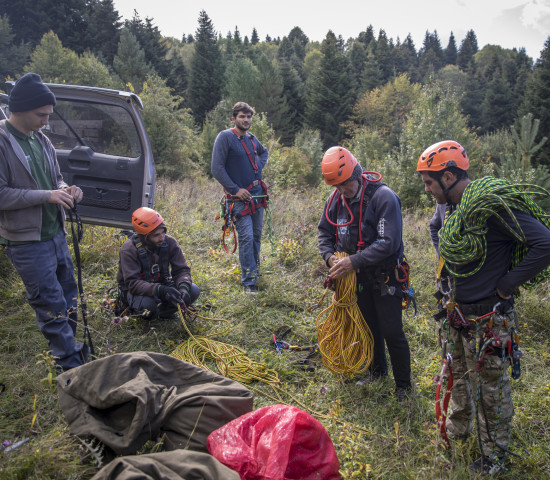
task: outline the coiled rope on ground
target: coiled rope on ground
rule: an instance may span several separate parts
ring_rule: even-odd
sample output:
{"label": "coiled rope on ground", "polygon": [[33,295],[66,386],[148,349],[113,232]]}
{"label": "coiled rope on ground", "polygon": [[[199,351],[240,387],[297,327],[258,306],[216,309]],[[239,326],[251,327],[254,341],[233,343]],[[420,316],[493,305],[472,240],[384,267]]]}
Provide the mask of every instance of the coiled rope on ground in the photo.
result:
{"label": "coiled rope on ground", "polygon": [[[319,419],[329,420],[344,426],[349,430],[368,435],[375,435],[386,438],[384,435],[375,433],[365,427],[342,421],[329,414],[323,414],[312,409],[292,395],[280,380],[276,371],[268,368],[266,365],[258,363],[246,356],[246,352],[241,348],[214,340],[210,337],[223,334],[229,332],[229,321],[222,319],[208,318],[197,315],[196,316],[205,320],[224,322],[228,325],[227,330],[199,337],[194,336],[188,327],[185,320],[186,316],[178,305],[179,316],[184,327],[189,336],[188,340],[177,347],[171,352],[171,356],[190,363],[206,370],[212,371],[206,364],[207,359],[214,360],[221,374],[238,382],[244,384],[251,390],[277,403],[290,405],[282,400],[284,396],[290,397],[296,405]],[[268,393],[261,389],[255,387],[249,384],[257,381],[266,383],[271,389],[273,394]]]}
{"label": "coiled rope on ground", "polygon": [[[511,269],[520,263],[527,253],[528,249],[525,243],[525,236],[512,210],[516,210],[529,214],[550,229],[550,216],[539,206],[533,201],[532,197],[549,197],[550,193],[543,188],[536,185],[515,185],[505,180],[492,177],[485,178],[473,181],[468,184],[456,209],[448,218],[439,233],[439,241],[440,253],[445,262],[445,266],[452,275],[458,277],[465,277],[473,275],[481,269],[486,259],[487,247],[486,241],[487,221],[491,216],[495,216],[517,241],[513,249]],[[535,277],[522,285],[526,288],[532,288],[545,279],[550,278],[550,269],[546,268]],[[460,273],[456,271],[456,266],[466,265],[474,262],[478,262],[470,271]],[[509,226],[502,215],[505,211],[512,220],[513,227]]]}
{"label": "coiled rope on ground", "polygon": [[[316,321],[319,348],[325,366],[332,372],[349,377],[366,371],[372,361],[374,346],[372,334],[357,304],[356,285],[356,273],[353,271],[344,277],[336,280],[336,289],[332,297],[332,304],[326,308],[317,316]],[[336,255],[339,259],[349,255],[337,251]]]}

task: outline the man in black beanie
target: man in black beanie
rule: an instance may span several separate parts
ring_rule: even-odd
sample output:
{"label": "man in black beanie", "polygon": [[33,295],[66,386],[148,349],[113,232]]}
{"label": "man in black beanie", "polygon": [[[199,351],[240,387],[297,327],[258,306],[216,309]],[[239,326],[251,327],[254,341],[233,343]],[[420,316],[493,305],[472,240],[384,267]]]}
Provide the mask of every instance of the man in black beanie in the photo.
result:
{"label": "man in black beanie", "polygon": [[26,298],[35,311],[37,324],[48,342],[52,354],[61,368],[67,370],[85,363],[88,356],[87,345],[75,341],[77,297],[78,293],[73,264],[66,240],[64,227],[65,211],[81,200],[83,195],[79,186],[69,186],[63,181],[53,145],[40,130],[47,125],[56,103],[55,96],[36,73],[27,73],[17,80],[9,95],[10,119],[0,121],[0,244],[6,245],[6,253],[21,277],[26,288]]}

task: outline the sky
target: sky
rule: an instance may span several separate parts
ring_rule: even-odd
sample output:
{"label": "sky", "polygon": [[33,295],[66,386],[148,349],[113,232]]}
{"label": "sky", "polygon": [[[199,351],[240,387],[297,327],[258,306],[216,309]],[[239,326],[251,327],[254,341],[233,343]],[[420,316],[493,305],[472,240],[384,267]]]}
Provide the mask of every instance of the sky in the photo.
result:
{"label": "sky", "polygon": [[384,30],[388,38],[404,40],[410,32],[417,51],[421,48],[426,31],[437,32],[444,49],[447,45],[452,30],[458,47],[469,29],[474,29],[480,49],[487,44],[498,45],[504,48],[525,48],[527,53],[534,61],[539,58],[546,40],[550,35],[550,0],[349,0],[340,2],[336,0],[252,0],[243,4],[220,0],[114,0],[115,8],[123,20],[132,18],[136,9],[141,19],[151,18],[163,36],[170,36],[181,39],[183,34],[196,34],[200,10],[204,10],[212,22],[215,30],[224,36],[237,27],[243,39],[245,35],[250,39],[253,29],[257,30],[260,40],[265,40],[266,34],[273,38],[284,37],[297,25],[311,41],[322,41],[329,30],[345,39],[356,37],[371,24],[377,37],[380,28]]}

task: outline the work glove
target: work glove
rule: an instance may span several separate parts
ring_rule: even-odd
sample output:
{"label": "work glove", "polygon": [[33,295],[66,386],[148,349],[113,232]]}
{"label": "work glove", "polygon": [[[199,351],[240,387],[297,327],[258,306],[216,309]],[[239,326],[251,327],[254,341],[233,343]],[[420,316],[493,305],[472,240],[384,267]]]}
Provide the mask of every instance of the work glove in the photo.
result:
{"label": "work glove", "polygon": [[177,306],[181,301],[181,294],[179,290],[174,287],[171,287],[163,285],[158,285],[158,295],[160,299],[167,303],[174,304],[172,305]]}
{"label": "work glove", "polygon": [[183,303],[187,306],[191,304],[191,298],[189,293],[190,287],[187,283],[181,283],[178,288],[180,293],[181,293],[181,299]]}

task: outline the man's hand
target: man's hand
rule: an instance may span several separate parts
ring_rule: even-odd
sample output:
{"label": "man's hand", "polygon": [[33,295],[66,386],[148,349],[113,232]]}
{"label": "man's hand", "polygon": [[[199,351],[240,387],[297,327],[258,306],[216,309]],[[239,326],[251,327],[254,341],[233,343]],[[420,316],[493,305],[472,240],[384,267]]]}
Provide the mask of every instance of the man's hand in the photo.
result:
{"label": "man's hand", "polygon": [[66,191],[69,189],[61,189],[55,190],[50,191],[50,197],[48,203],[51,203],[60,205],[66,209],[71,209],[74,205],[74,200],[72,195]]}
{"label": "man's hand", "polygon": [[[332,266],[329,271],[331,278],[334,279],[342,278],[354,270],[350,257],[337,258],[336,256],[336,260],[332,262]],[[330,262],[335,256],[331,256],[329,260],[329,265]]]}
{"label": "man's hand", "polygon": [[165,285],[158,285],[158,295],[164,302],[172,304],[176,306],[182,302],[180,291],[174,287],[170,287]]}
{"label": "man's hand", "polygon": [[79,186],[75,186],[77,185],[73,185],[71,186],[66,188],[65,191],[71,195],[76,202],[80,203],[83,197],[83,193]]}
{"label": "man's hand", "polygon": [[252,196],[249,191],[243,188],[240,188],[238,192],[233,196],[237,197],[240,200],[244,202],[248,201],[252,199]]}

